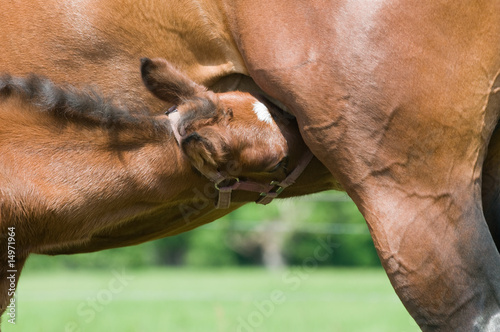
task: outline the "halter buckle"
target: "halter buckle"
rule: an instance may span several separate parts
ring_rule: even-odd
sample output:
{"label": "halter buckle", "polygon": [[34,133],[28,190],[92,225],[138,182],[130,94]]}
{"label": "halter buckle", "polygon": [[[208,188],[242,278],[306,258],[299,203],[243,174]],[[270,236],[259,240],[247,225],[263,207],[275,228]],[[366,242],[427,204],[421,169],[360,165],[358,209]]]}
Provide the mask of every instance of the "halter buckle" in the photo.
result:
{"label": "halter buckle", "polygon": [[277,196],[283,192],[285,188],[284,186],[281,186],[279,181],[272,181],[271,180],[270,185],[275,187],[271,188],[268,192],[262,192],[261,191],[260,196],[265,197],[271,195],[273,196],[273,198]]}

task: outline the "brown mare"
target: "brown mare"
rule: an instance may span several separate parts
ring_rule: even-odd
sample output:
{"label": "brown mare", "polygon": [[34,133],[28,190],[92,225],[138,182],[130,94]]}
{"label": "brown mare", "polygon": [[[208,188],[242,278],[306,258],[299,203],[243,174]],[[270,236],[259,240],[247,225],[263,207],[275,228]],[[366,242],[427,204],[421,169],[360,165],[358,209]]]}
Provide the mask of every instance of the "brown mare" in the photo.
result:
{"label": "brown mare", "polygon": [[0,70],[21,74],[33,71],[42,73],[57,82],[69,82],[77,86],[94,84],[107,94],[132,102],[140,98],[150,106],[159,104],[139,83],[134,71],[138,57],[164,57],[187,73],[194,81],[223,90],[240,89],[243,82],[253,91],[260,89],[278,101],[297,117],[300,130],[307,145],[326,166],[354,200],[366,219],[383,265],[399,297],[424,331],[492,331],[497,329],[500,312],[500,256],[494,242],[500,243],[500,176],[499,171],[500,131],[495,131],[500,111],[500,0],[463,1],[357,0],[326,1],[322,0],[273,1],[251,0],[108,0],[35,0],[30,2],[8,1],[2,3],[0,35]]}
{"label": "brown mare", "polygon": [[[276,111],[270,112],[264,104],[248,93],[234,92],[216,94],[193,82],[165,61],[144,59],[142,67],[143,79],[154,94],[168,102],[177,104],[179,119],[175,121],[164,115],[150,116],[146,110],[131,110],[105,99],[98,93],[57,86],[47,79],[33,75],[26,79],[4,76],[0,81],[0,158],[1,246],[7,249],[7,234],[15,235],[11,240],[15,253],[14,272],[16,282],[24,262],[30,253],[59,254],[86,252],[129,245],[183,232],[215,219],[248,202],[260,199],[259,194],[237,190],[229,194],[232,201],[222,210],[213,210],[218,198],[212,182],[216,182],[221,189],[231,185],[225,182],[238,178],[241,184],[266,185],[273,181],[284,181],[302,161],[303,155],[311,155],[300,137],[295,120]],[[303,178],[283,192],[283,196],[301,194],[331,188],[333,184],[331,174],[315,160],[309,165]],[[0,267],[1,313],[9,302],[10,274],[4,264]],[[309,173],[320,173],[321,181],[307,179]],[[1,260],[8,262],[7,251],[2,251]],[[173,134],[176,130],[181,133],[177,142]],[[220,178],[211,178],[212,173],[218,174]]]}

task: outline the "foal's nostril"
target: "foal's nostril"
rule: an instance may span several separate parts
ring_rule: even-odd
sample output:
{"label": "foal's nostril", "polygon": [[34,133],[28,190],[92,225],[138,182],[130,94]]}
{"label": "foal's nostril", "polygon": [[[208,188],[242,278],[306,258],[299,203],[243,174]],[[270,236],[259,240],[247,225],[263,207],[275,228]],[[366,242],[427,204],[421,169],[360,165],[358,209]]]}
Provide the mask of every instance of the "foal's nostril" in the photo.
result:
{"label": "foal's nostril", "polygon": [[288,167],[289,162],[289,158],[290,157],[286,156],[281,160],[283,161],[281,161],[283,169],[286,171]]}
{"label": "foal's nostril", "polygon": [[284,169],[282,170],[286,171],[288,164],[289,157],[284,157],[283,159],[270,170],[269,173],[272,173],[278,171],[280,169]]}

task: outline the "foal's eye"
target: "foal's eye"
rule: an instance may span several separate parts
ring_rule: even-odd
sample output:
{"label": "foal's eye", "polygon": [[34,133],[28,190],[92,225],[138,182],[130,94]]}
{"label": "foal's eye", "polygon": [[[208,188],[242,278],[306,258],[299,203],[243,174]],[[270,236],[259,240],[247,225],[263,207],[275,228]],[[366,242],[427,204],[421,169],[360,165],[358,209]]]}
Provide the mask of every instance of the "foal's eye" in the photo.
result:
{"label": "foal's eye", "polygon": [[288,157],[285,157],[270,170],[267,172],[272,173],[277,171],[281,168],[286,169],[288,162]]}

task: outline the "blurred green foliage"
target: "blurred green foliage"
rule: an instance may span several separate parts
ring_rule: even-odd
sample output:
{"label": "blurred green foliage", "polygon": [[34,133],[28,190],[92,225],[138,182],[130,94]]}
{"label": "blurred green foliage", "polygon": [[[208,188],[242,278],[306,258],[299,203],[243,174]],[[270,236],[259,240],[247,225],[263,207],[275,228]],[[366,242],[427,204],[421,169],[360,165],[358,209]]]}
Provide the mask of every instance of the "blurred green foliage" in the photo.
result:
{"label": "blurred green foliage", "polygon": [[[212,223],[186,233],[136,246],[103,251],[97,253],[50,257],[34,255],[29,261],[29,269],[37,269],[61,267],[72,268],[107,268],[118,266],[132,268],[171,265],[212,266],[265,265],[270,268],[278,268],[288,265],[314,264],[320,266],[376,266],[380,264],[365,222],[354,203],[348,199],[347,194],[336,192],[328,192],[301,198],[290,199],[274,202],[267,206],[261,206],[251,203]],[[333,249],[317,260],[314,255],[327,242]]]}

